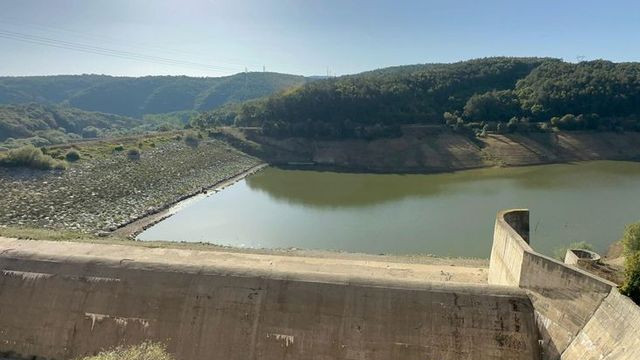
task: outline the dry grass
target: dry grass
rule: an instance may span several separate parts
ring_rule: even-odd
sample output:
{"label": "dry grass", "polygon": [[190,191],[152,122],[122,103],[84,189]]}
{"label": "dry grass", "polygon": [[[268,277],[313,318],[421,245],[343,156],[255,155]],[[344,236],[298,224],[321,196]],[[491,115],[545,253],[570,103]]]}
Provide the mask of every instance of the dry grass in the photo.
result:
{"label": "dry grass", "polygon": [[57,170],[63,170],[67,168],[67,163],[53,158],[51,156],[44,154],[40,149],[35,147],[32,144],[15,149],[9,150],[5,157],[0,159],[0,165],[10,167],[26,167],[35,169],[46,170],[56,169]]}
{"label": "dry grass", "polygon": [[140,343],[142,344],[126,347],[121,346],[110,350],[101,352],[94,356],[90,356],[77,359],[78,360],[174,360],[174,357],[167,353],[165,346],[157,343],[149,342]]}

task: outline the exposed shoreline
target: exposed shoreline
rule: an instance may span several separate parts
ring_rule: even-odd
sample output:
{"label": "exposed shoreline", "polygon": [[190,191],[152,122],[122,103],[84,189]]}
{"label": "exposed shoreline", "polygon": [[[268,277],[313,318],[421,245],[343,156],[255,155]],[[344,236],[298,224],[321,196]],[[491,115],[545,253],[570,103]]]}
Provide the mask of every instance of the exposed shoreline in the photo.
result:
{"label": "exposed shoreline", "polygon": [[167,204],[156,212],[150,214],[146,214],[126,224],[125,224],[110,233],[114,235],[133,239],[142,232],[148,228],[173,215],[190,204],[206,197],[211,196],[210,192],[217,192],[269,166],[267,163],[261,163],[241,173],[213,184],[198,191],[183,195],[175,201]]}
{"label": "exposed shoreline", "polygon": [[640,132],[598,133],[581,131],[521,134],[490,134],[485,137],[472,139],[444,128],[435,133],[407,133],[400,137],[369,140],[346,139],[340,140],[325,140],[294,138],[273,138],[250,132],[242,133],[230,131],[223,136],[227,141],[243,151],[254,155],[276,166],[293,169],[360,173],[423,174],[440,173],[491,167],[516,167],[536,165],[568,163],[595,160],[613,160],[640,161]]}

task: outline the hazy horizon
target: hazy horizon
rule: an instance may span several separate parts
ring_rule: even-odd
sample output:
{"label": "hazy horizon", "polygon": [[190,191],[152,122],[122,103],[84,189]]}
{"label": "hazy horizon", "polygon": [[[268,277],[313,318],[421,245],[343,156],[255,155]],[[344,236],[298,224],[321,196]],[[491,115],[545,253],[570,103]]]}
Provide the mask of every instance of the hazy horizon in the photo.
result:
{"label": "hazy horizon", "polygon": [[[8,75],[0,74],[0,77],[4,78],[11,77],[43,77],[66,76],[81,76],[85,75],[90,76],[128,77],[135,78],[158,76],[175,77],[213,78],[222,77],[228,77],[238,75],[245,73],[244,70],[240,72],[222,75],[204,76],[200,76],[174,73],[176,74],[153,74],[131,75],[108,74],[100,73],[69,73],[47,74],[19,75]],[[423,63],[395,64],[377,68],[367,69],[353,73],[348,73],[336,75],[334,76],[342,76],[355,75],[360,73],[401,66],[409,66],[431,64],[450,64],[472,60],[480,59],[482,58],[469,58],[451,62]],[[261,73],[267,73],[288,75],[310,77],[327,77],[326,74],[315,74],[307,75],[292,73],[269,71],[249,71],[246,72],[250,74]],[[507,55],[498,55],[496,56],[489,56],[484,58],[511,57]],[[592,59],[595,60],[602,60],[611,61],[607,59]]]}
{"label": "hazy horizon", "polygon": [[0,76],[21,76],[88,73],[120,76],[175,75],[216,77],[249,71],[265,71],[312,76],[351,74],[391,66],[426,63],[445,63],[492,56],[532,56],[562,58],[568,61],[604,59],[620,62],[639,60],[640,44],[634,39],[640,28],[640,4],[628,0],[603,3],[595,1],[520,1],[493,0],[484,2],[435,0],[427,1],[410,0],[399,6],[395,2],[382,0],[360,1],[265,1],[251,0],[239,2],[206,0],[183,2],[175,0],[157,1],[151,6],[147,2],[126,0],[96,1],[59,0],[54,3],[46,0],[26,0],[18,2],[4,1],[0,22],[0,50],[5,55],[0,62]]}

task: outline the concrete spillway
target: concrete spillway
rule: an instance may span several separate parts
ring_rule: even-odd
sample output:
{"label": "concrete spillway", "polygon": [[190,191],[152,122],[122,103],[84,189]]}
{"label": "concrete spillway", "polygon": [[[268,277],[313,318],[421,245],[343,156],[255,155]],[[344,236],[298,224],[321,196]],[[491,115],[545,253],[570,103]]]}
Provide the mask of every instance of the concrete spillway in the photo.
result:
{"label": "concrete spillway", "polygon": [[585,360],[633,360],[639,358],[637,350],[640,346],[640,308],[628,298],[620,294],[613,283],[581,270],[535,252],[529,244],[529,210],[511,210],[498,213],[495,226],[489,275],[488,279],[489,283],[511,286],[526,290],[533,304],[540,338],[542,359]]}

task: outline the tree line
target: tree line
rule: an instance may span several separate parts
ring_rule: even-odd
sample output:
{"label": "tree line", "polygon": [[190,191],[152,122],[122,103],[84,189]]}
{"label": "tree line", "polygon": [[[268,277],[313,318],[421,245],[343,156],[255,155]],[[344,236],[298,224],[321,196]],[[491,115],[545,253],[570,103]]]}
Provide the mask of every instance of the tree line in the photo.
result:
{"label": "tree line", "polygon": [[498,133],[561,130],[624,131],[640,131],[640,63],[616,63],[602,60],[573,63],[551,58],[522,58],[496,57],[446,64],[429,64],[394,67],[353,75],[315,81],[262,99],[231,105],[202,114],[193,121],[194,126],[230,125],[262,127],[264,134],[275,136],[297,136],[313,138],[371,138],[397,135],[402,124],[446,125],[457,131],[478,135],[490,132]]}

